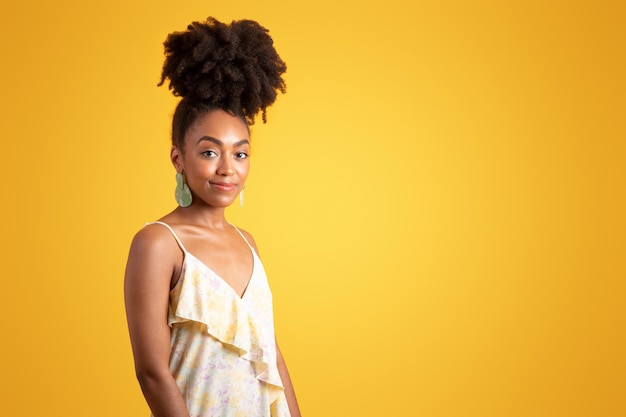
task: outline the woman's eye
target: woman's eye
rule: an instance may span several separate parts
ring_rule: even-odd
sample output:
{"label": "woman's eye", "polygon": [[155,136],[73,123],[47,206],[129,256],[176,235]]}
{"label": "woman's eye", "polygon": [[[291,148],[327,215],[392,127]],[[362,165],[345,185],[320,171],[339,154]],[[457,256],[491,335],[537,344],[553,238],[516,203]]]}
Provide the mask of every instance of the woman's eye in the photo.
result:
{"label": "woman's eye", "polygon": [[238,152],[236,155],[237,158],[240,159],[244,159],[248,158],[249,155],[245,152]]}
{"label": "woman's eye", "polygon": [[217,156],[217,153],[211,150],[206,150],[208,151],[203,151],[202,154],[203,155],[207,157],[213,157]]}

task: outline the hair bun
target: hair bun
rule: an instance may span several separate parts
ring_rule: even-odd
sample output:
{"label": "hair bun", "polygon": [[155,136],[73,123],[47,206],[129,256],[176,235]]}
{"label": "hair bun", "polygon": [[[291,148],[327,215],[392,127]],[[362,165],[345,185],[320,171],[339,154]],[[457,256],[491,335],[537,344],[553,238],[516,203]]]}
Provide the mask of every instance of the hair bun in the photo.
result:
{"label": "hair bun", "polygon": [[251,125],[260,110],[265,123],[265,109],[275,101],[278,90],[285,94],[286,88],[282,75],[286,70],[286,65],[277,53],[267,29],[252,20],[244,20],[234,21],[228,25],[209,17],[206,22],[194,22],[189,25],[186,31],[170,33],[164,43],[166,57],[159,86],[169,79],[169,87],[175,95],[211,108],[219,108],[245,116]]}

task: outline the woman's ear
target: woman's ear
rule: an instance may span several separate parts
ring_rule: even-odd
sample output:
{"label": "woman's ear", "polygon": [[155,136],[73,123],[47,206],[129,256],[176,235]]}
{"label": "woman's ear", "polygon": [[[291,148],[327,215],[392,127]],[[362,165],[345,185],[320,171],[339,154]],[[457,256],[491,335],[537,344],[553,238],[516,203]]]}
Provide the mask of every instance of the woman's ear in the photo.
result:
{"label": "woman's ear", "polygon": [[176,146],[172,146],[170,154],[170,157],[171,161],[177,172],[181,173],[184,172],[184,168],[182,151],[177,147]]}

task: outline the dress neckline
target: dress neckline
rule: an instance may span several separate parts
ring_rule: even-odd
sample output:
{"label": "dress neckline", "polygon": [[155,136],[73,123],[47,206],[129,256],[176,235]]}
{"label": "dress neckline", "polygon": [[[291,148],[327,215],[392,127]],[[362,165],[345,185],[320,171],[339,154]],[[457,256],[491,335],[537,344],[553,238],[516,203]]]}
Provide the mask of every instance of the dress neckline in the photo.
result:
{"label": "dress neckline", "polygon": [[191,253],[183,249],[184,257],[181,269],[181,275],[176,283],[170,292],[177,288],[180,284],[188,267],[188,259],[192,258],[196,264],[210,273],[218,279],[221,284],[226,286],[237,298],[243,301],[246,296],[255,276],[257,261],[257,256],[251,248],[253,259],[253,265],[252,270],[242,294],[240,296],[233,286],[228,283],[225,279],[207,265],[201,260]]}
{"label": "dress neckline", "polygon": [[187,269],[187,259],[190,257],[194,259],[198,265],[215,276],[222,284],[227,286],[238,299],[243,300],[246,295],[254,277],[257,269],[257,255],[253,248],[240,230],[236,226],[229,222],[227,222],[230,226],[234,228],[244,241],[249,249],[253,259],[252,270],[246,284],[242,294],[240,296],[233,286],[229,284],[226,280],[196,256],[187,250],[176,233],[170,225],[161,221],[157,221],[147,224],[159,224],[165,226],[171,233],[175,239],[183,254],[183,261],[181,267],[181,272],[175,285],[170,289],[170,293],[176,289],[180,284]]}

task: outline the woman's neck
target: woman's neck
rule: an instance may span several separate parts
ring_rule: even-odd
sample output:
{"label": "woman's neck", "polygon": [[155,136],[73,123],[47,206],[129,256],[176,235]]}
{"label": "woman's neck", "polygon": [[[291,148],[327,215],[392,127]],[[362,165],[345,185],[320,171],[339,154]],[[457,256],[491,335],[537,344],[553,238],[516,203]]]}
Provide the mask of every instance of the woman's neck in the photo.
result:
{"label": "woman's neck", "polygon": [[192,205],[192,206],[184,208],[178,206],[171,214],[178,223],[188,224],[201,226],[213,229],[219,229],[221,230],[227,227],[228,223],[225,217],[225,207],[213,207]]}

